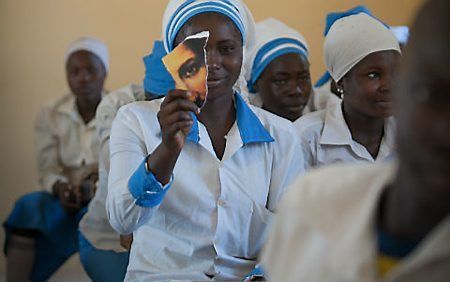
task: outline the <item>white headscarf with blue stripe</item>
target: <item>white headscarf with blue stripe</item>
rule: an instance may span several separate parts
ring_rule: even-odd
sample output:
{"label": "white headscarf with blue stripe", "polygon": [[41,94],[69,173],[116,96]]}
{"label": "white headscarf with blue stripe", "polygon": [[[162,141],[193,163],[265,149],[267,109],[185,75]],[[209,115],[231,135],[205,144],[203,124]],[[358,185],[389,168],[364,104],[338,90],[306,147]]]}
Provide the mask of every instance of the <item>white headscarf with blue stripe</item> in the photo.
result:
{"label": "white headscarf with blue stripe", "polygon": [[301,55],[308,59],[308,45],[302,34],[286,25],[282,22],[272,18],[270,18],[260,22],[256,25],[256,41],[253,48],[249,51],[245,69],[246,78],[248,91],[255,94],[254,85],[268,65],[275,59],[287,53],[296,53]]}
{"label": "white headscarf with blue stripe", "polygon": [[331,26],[325,38],[324,49],[324,54],[326,66],[328,71],[334,80],[338,82],[357,64],[367,56],[373,53],[381,51],[393,50],[401,53],[398,41],[388,27],[378,20],[371,16],[365,13],[361,13],[337,19]]}
{"label": "white headscarf with blue stripe", "polygon": [[[242,35],[244,55],[244,59],[243,66],[245,65],[246,51],[254,45],[255,27],[253,18],[247,6],[241,0],[171,0],[167,6],[163,16],[162,33],[162,37],[165,49],[168,53],[174,49],[174,41],[178,33],[188,20],[195,16],[203,13],[214,12],[219,13],[229,18],[235,25]],[[236,90],[240,92],[245,87],[244,73],[244,66],[241,72],[241,75],[235,85]]]}

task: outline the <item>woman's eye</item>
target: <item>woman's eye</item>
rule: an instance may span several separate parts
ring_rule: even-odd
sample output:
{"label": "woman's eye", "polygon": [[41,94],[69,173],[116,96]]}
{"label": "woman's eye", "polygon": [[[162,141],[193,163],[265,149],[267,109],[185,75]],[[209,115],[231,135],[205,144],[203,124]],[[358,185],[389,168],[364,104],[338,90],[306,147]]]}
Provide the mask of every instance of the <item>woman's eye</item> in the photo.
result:
{"label": "woman's eye", "polygon": [[369,78],[373,79],[379,77],[379,73],[377,72],[370,72],[368,75]]}
{"label": "woman's eye", "polygon": [[287,82],[287,80],[283,79],[277,79],[273,80],[274,84],[278,86],[285,85]]}
{"label": "woman's eye", "polygon": [[221,53],[226,54],[232,53],[234,51],[234,47],[230,46],[225,46],[220,48],[221,52]]}
{"label": "woman's eye", "polygon": [[192,66],[186,70],[185,77],[188,78],[193,76],[197,72],[197,68],[194,66]]}

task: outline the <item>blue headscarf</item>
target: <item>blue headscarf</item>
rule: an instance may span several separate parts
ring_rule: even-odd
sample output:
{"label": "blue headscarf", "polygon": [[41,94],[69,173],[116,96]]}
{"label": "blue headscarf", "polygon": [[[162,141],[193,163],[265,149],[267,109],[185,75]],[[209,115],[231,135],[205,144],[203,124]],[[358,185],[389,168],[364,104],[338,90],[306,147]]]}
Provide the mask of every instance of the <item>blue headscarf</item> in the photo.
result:
{"label": "blue headscarf", "polygon": [[[367,7],[360,5],[343,12],[334,12],[327,14],[326,19],[326,23],[324,31],[324,35],[325,37],[328,33],[332,25],[338,20],[345,17],[358,14],[360,13],[364,13],[370,16],[374,17],[370,10]],[[315,88],[320,87],[327,83],[331,78],[331,76],[327,70],[319,79],[314,86]]]}
{"label": "blue headscarf", "polygon": [[152,53],[144,57],[143,60],[145,67],[145,76],[143,82],[145,92],[160,95],[166,95],[168,91],[175,88],[175,83],[172,77],[163,64],[162,59],[166,54],[163,43],[162,41],[155,41],[153,48]]}

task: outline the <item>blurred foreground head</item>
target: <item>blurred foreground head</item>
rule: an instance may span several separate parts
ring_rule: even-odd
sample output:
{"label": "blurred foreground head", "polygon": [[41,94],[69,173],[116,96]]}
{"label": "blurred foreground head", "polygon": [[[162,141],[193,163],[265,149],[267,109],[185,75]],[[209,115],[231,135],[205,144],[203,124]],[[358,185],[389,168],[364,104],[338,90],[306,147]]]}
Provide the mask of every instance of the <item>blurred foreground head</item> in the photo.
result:
{"label": "blurred foreground head", "polygon": [[449,0],[433,0],[427,2],[417,17],[412,28],[410,44],[406,51],[404,68],[397,97],[398,134],[397,138],[401,168],[408,171],[410,175],[414,175],[416,183],[424,188],[424,197],[433,194],[437,205],[450,212],[450,67],[450,4]]}

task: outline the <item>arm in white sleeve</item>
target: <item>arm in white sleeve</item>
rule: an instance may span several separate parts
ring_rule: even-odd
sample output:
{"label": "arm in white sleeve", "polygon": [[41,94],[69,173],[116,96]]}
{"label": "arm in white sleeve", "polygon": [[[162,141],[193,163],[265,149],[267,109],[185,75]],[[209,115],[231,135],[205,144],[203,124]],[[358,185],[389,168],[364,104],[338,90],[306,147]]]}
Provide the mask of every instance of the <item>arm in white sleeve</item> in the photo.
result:
{"label": "arm in white sleeve", "polygon": [[52,122],[50,109],[46,107],[41,110],[37,117],[35,125],[35,143],[37,163],[39,178],[39,182],[43,188],[52,193],[52,186],[58,181],[69,181],[63,174],[63,168],[59,160],[58,145],[60,141],[52,129]]}
{"label": "arm in white sleeve", "polygon": [[107,202],[107,211],[110,223],[115,230],[121,234],[130,234],[149,220],[163,199],[165,194],[171,185],[172,181],[164,187],[155,178],[153,174],[146,169],[145,162],[148,155],[146,146],[141,128],[135,116],[124,107],[119,111],[111,129],[110,146],[110,167]]}

